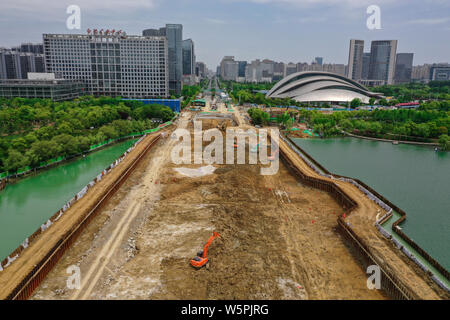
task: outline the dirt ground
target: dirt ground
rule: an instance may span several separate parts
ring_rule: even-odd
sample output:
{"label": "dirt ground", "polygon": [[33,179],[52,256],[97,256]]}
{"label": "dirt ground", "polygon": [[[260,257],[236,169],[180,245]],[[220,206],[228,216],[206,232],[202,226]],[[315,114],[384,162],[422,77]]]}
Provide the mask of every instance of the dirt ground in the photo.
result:
{"label": "dirt ground", "polygon": [[[386,299],[380,291],[366,289],[367,276],[353,256],[335,228],[337,216],[343,209],[326,193],[301,185],[280,161],[280,171],[274,176],[260,176],[260,165],[217,165],[214,173],[198,177],[191,177],[175,172],[175,168],[198,168],[203,165],[175,165],[170,160],[170,153],[175,141],[165,137],[149,153],[125,183],[67,252],[35,292],[31,299]],[[221,235],[209,248],[210,267],[197,270],[190,266],[189,261],[204,245],[214,230]],[[65,270],[73,264],[81,268],[81,290],[67,289],[66,282],[69,275]],[[178,126],[192,129],[188,115],[178,120]]]}

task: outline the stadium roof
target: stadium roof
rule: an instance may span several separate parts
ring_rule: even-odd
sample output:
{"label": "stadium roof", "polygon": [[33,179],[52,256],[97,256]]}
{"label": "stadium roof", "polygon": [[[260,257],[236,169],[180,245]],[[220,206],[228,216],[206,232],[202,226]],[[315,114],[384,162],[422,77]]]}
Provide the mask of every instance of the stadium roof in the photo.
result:
{"label": "stadium roof", "polygon": [[341,75],[327,72],[315,71],[306,71],[292,74],[279,81],[265,96],[269,98],[289,98],[301,102],[349,102],[358,97],[363,103],[368,103],[370,98],[373,97],[377,99],[382,97],[380,94],[371,92],[365,87],[355,81]]}

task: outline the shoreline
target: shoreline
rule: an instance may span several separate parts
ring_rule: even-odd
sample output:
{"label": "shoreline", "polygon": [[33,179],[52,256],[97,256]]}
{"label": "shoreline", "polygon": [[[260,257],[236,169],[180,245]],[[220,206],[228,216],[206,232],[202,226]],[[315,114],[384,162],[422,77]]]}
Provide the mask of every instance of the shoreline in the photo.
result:
{"label": "shoreline", "polygon": [[20,182],[21,180],[38,175],[48,170],[50,170],[66,164],[69,164],[70,162],[79,160],[83,156],[87,156],[97,151],[101,151],[105,148],[111,147],[117,144],[142,137],[143,136],[139,135],[135,136],[126,137],[110,142],[90,150],[72,156],[50,164],[45,166],[39,167],[23,173],[19,174],[16,176],[12,175],[4,178],[0,180],[0,185],[3,183],[5,187],[1,188],[0,186],[0,191],[2,191],[9,184],[15,184]]}
{"label": "shoreline", "polygon": [[347,136],[360,139],[372,140],[373,141],[388,142],[393,143],[395,142],[403,144],[407,144],[423,146],[435,147],[439,147],[439,144],[437,143],[418,142],[414,141],[396,140],[389,139],[377,138],[370,137],[357,135],[349,133],[345,131],[341,130],[344,134],[344,136]]}
{"label": "shoreline", "polygon": [[[0,282],[3,290],[0,294],[0,299],[27,299],[34,290],[50,271],[62,255],[71,245],[105,202],[118,188],[125,180],[143,156],[159,140],[160,132],[156,135],[146,135],[120,162],[115,161],[116,166],[110,169],[111,173],[105,175],[95,184],[83,193],[83,201],[74,201],[64,215],[59,211],[50,218],[54,225],[51,232],[43,232],[41,228],[29,238],[30,243],[21,244],[10,256],[16,254],[17,261],[7,261],[12,264],[0,271]],[[81,190],[73,199],[78,198]]]}
{"label": "shoreline", "polygon": [[[290,142],[312,162],[316,166],[324,173],[333,177],[352,180],[370,192],[400,215],[400,218],[395,221],[392,226],[392,231],[396,234],[409,245],[420,254],[420,256],[438,271],[442,277],[446,278],[448,282],[450,278],[448,270],[432,257],[416,243],[403,232],[398,226],[406,220],[406,212],[391,202],[375,190],[365,183],[358,179],[331,173],[316,160],[287,136],[288,141]],[[407,257],[427,273],[431,273],[432,272],[424,268],[419,261],[419,264],[413,255],[408,252],[407,253],[403,252]],[[391,217],[392,213],[388,213],[381,218],[377,223],[383,228],[381,225]],[[394,242],[397,247],[403,251],[403,246],[392,239],[392,235],[386,235],[382,232],[381,232],[386,238]],[[441,284],[439,279],[434,279],[434,274],[432,278],[440,287],[445,286],[443,289],[449,292],[449,287],[444,284]]]}

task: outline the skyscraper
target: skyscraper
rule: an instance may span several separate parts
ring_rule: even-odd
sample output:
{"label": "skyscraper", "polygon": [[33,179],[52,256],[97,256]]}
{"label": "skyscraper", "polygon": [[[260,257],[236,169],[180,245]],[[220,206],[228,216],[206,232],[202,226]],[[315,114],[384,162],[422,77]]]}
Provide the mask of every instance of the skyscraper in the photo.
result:
{"label": "skyscraper", "polygon": [[168,42],[169,76],[169,90],[177,94],[181,94],[182,84],[181,79],[182,81],[182,29],[183,29],[181,24],[166,24],[166,33]]}
{"label": "skyscraper", "polygon": [[183,75],[191,75],[195,74],[195,59],[194,46],[194,42],[190,39],[186,39],[188,40],[183,40],[182,45],[183,67]]}
{"label": "skyscraper", "polygon": [[0,50],[0,79],[27,79],[27,74],[30,72],[45,72],[44,59],[44,55],[27,52],[23,52],[7,50]]}
{"label": "skyscraper", "polygon": [[369,76],[368,76],[370,80],[383,80],[387,84],[393,84],[395,72],[396,56],[397,44],[397,40],[380,40],[378,41],[372,41],[371,46],[371,51],[369,72]]}
{"label": "skyscraper", "polygon": [[348,63],[348,75],[347,73],[348,78],[355,80],[360,80],[362,77],[363,62],[364,46],[364,41],[362,40],[351,39],[350,42],[349,54]]}
{"label": "skyscraper", "polygon": [[43,34],[44,43],[45,61],[47,71],[61,76],[65,79],[82,81],[86,84],[88,93],[95,95],[101,95],[118,96],[130,98],[142,98],[167,97],[169,93],[168,86],[168,58],[167,39],[163,37],[130,36],[121,31],[109,30],[97,32],[88,30],[88,34]]}
{"label": "skyscraper", "polygon": [[205,78],[207,74],[206,66],[205,63],[201,62],[196,62],[196,75],[201,78]]}
{"label": "skyscraper", "polygon": [[370,61],[370,52],[365,52],[363,53],[362,66],[362,70],[361,79],[368,79],[369,75]]}
{"label": "skyscraper", "polygon": [[20,45],[20,52],[25,52],[39,54],[43,54],[43,44],[24,43]]}
{"label": "skyscraper", "polygon": [[396,58],[395,77],[395,83],[407,83],[411,82],[412,69],[413,63],[413,53],[398,53]]}
{"label": "skyscraper", "polygon": [[315,57],[315,62],[319,65],[323,65],[323,57]]}
{"label": "skyscraper", "polygon": [[181,94],[182,84],[183,65],[182,46],[182,32],[183,28],[181,24],[166,24],[166,26],[162,28],[158,29],[149,29],[143,30],[143,36],[163,36],[167,38],[168,46],[168,54],[169,76],[169,89],[171,93]]}
{"label": "skyscraper", "polygon": [[238,61],[238,78],[244,78],[245,81],[245,70],[247,65],[247,61]]}
{"label": "skyscraper", "polygon": [[239,70],[239,64],[238,62],[234,60],[234,56],[225,56],[222,60],[220,64],[220,77],[224,80],[229,80],[236,81],[238,76]]}

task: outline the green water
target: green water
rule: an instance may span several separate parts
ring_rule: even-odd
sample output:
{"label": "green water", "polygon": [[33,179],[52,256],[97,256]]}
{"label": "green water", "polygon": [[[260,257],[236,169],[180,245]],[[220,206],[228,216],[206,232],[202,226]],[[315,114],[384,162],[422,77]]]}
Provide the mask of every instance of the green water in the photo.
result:
{"label": "green water", "polygon": [[[292,139],[296,143],[332,173],[339,174],[360,179],[407,213],[407,219],[401,226],[404,232],[449,271],[450,268],[450,152],[435,152],[429,148],[418,146],[402,144],[396,145],[389,143],[350,138],[338,138],[336,139]],[[390,226],[395,219],[391,219],[385,228],[391,230]]]}
{"label": "green water", "polygon": [[69,200],[108,166],[123,154],[137,139],[122,142],[92,153],[84,158],[80,158],[32,176],[25,178],[14,184],[8,185],[0,194],[0,260],[4,259],[22,243],[24,239],[31,235]]}

